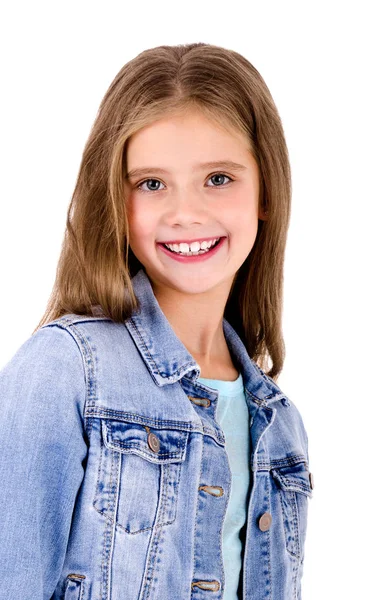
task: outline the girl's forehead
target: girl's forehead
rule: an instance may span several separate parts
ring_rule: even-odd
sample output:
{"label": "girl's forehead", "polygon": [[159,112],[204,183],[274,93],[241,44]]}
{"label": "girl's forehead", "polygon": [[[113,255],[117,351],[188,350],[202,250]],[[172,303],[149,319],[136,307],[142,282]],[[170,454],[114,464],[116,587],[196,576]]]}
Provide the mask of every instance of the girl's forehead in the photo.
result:
{"label": "girl's forehead", "polygon": [[166,152],[166,148],[183,146],[183,150],[187,152],[189,148],[194,152],[194,147],[204,143],[208,149],[218,146],[235,149],[250,150],[250,141],[246,135],[232,124],[218,116],[211,117],[196,109],[173,113],[165,115],[143,127],[133,134],[127,141],[127,155],[142,151],[146,153],[157,150],[161,152]]}

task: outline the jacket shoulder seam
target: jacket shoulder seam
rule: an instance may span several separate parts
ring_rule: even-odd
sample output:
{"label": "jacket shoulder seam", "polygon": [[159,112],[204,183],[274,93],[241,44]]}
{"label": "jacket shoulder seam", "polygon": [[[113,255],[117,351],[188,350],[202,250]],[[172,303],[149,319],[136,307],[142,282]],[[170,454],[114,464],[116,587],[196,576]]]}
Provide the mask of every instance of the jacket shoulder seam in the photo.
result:
{"label": "jacket shoulder seam", "polygon": [[76,325],[71,319],[61,318],[45,325],[41,328],[57,327],[67,332],[74,340],[82,357],[83,369],[86,385],[86,395],[83,412],[83,417],[88,437],[90,436],[91,421],[87,414],[90,408],[94,408],[97,393],[96,378],[96,374],[94,354],[88,340],[76,326]]}
{"label": "jacket shoulder seam", "polygon": [[109,321],[114,322],[109,317],[105,316],[80,315],[73,313],[68,313],[64,315],[43,325],[41,328],[45,327],[49,327],[53,325],[68,325],[86,322],[91,321]]}

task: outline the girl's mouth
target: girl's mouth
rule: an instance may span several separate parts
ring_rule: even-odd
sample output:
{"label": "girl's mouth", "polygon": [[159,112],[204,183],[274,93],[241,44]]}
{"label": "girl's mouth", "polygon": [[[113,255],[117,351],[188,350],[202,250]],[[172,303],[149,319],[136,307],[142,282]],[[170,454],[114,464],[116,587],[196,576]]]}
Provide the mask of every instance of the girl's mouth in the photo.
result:
{"label": "girl's mouth", "polygon": [[216,254],[221,247],[223,246],[224,242],[227,238],[222,236],[213,246],[206,250],[200,250],[196,253],[184,254],[172,251],[163,244],[157,242],[157,246],[161,248],[167,255],[180,262],[201,262],[202,260],[206,260]]}

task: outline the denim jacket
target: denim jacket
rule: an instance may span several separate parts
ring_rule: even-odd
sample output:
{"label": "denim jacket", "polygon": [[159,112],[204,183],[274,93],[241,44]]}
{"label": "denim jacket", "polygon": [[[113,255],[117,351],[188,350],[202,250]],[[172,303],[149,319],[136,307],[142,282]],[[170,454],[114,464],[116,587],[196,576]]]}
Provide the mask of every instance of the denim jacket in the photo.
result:
{"label": "denim jacket", "polygon": [[[132,280],[140,308],[124,323],[116,323],[102,315],[93,317],[68,314],[39,328],[20,348],[0,372],[0,496],[3,509],[0,525],[0,600],[220,600],[225,586],[221,533],[232,482],[224,435],[216,420],[217,392],[197,381],[201,369],[174,332],[156,300],[147,274],[141,269]],[[247,523],[244,529],[244,553],[239,592],[240,600],[300,600],[308,506],[313,486],[309,465],[307,434],[297,408],[272,379],[265,374],[248,355],[245,346],[227,320],[223,319],[223,331],[235,365],[242,373],[250,419],[250,482]]]}

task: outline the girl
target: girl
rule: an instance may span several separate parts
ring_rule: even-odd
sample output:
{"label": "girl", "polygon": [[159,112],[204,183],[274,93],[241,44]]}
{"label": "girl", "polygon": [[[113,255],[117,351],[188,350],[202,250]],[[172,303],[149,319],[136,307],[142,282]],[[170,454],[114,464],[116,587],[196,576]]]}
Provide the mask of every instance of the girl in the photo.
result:
{"label": "girl", "polygon": [[34,332],[1,372],[1,491],[0,598],[24,600],[173,600],[300,599],[308,505],[313,486],[309,465],[307,436],[299,411],[275,382],[284,362],[284,345],[281,333],[283,265],[291,196],[289,161],[281,122],[271,95],[258,71],[239,53],[209,44],[200,43],[147,49],[121,69],[105,95],[87,143],[70,207],[56,281],[45,315]]}

